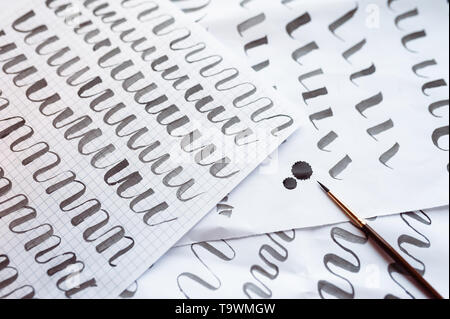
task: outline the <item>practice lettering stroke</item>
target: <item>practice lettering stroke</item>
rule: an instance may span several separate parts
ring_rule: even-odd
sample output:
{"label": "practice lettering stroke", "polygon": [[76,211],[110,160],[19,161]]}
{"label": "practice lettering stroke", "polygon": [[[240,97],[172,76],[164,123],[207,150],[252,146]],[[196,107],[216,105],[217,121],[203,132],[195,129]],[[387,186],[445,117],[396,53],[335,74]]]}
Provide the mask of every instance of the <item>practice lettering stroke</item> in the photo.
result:
{"label": "practice lettering stroke", "polygon": [[[75,172],[61,168],[61,156],[52,150],[47,142],[36,140],[34,130],[22,116],[3,115],[5,109],[12,104],[5,104],[0,110],[0,141],[9,148],[10,152],[19,158],[22,166],[33,171],[32,178],[34,182],[43,185],[48,196],[60,195],[64,198],[59,204],[59,209],[66,216],[70,215],[70,223],[72,227],[83,228],[82,239],[87,243],[95,245],[95,249],[98,254],[108,252],[111,256],[108,261],[109,267],[116,267],[121,257],[128,253],[134,246],[135,240],[128,235],[124,227],[119,225],[111,225],[110,214],[104,210],[100,201],[94,197],[90,197],[85,183],[78,178]],[[28,199],[24,197],[11,208],[5,209],[0,213],[0,217],[8,215],[16,210],[28,205]],[[10,181],[0,189],[4,194],[8,194],[11,188]],[[27,221],[38,213],[32,211],[23,222]],[[5,175],[2,169],[0,178]],[[47,234],[53,233],[52,229]]]}

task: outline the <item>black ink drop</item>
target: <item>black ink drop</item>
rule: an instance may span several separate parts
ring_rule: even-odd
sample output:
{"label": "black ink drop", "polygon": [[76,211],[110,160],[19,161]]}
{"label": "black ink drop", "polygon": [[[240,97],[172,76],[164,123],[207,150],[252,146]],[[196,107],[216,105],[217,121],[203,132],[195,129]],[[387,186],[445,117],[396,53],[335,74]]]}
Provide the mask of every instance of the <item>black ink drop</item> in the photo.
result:
{"label": "black ink drop", "polygon": [[292,174],[299,180],[306,180],[310,179],[313,173],[312,168],[308,163],[300,161],[300,162],[295,163],[292,168]]}
{"label": "black ink drop", "polygon": [[308,162],[299,161],[293,165],[291,171],[293,175],[295,178],[290,177],[285,179],[283,182],[284,187],[289,190],[293,190],[297,188],[298,184],[297,180],[300,180],[305,181],[310,179],[313,174],[313,171],[311,166]]}
{"label": "black ink drop", "polygon": [[297,181],[293,178],[286,178],[283,182],[285,188],[289,190],[292,190],[296,188],[297,186]]}

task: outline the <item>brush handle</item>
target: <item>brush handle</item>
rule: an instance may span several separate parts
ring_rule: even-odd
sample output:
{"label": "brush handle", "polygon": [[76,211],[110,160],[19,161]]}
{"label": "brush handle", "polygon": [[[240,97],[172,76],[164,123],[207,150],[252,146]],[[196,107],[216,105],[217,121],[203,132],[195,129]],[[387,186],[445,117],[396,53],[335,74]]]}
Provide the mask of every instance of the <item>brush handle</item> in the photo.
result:
{"label": "brush handle", "polygon": [[370,238],[379,246],[396,262],[403,267],[403,268],[423,289],[429,296],[435,299],[443,299],[443,297],[424,279],[422,275],[401,256],[394,248],[379,235],[376,231],[367,224],[366,224],[361,228],[366,235]]}

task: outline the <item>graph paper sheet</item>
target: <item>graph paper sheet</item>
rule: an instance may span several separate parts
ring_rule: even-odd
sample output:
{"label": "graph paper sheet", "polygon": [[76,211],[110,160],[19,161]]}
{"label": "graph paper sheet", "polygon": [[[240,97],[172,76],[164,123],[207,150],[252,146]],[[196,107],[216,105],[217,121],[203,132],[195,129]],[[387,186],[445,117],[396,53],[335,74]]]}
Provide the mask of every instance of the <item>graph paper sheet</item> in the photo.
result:
{"label": "graph paper sheet", "polygon": [[249,68],[242,65],[198,26],[184,19],[180,12],[167,1],[61,1],[18,1],[3,8],[0,29],[0,264],[2,275],[0,297],[79,298],[116,297],[171,247],[229,192],[288,137],[298,125],[295,107],[277,97],[272,89],[262,86]]}

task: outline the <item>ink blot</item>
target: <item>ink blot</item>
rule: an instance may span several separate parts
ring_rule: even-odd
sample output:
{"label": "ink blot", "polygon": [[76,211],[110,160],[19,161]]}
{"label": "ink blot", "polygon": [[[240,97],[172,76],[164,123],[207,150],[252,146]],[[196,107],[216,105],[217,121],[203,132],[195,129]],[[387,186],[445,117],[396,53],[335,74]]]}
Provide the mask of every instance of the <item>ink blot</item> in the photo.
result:
{"label": "ink blot", "polygon": [[308,163],[300,161],[300,162],[295,163],[292,168],[292,172],[294,176],[295,177],[299,180],[306,180],[310,179],[313,173],[311,166]]}
{"label": "ink blot", "polygon": [[299,161],[293,165],[291,171],[292,173],[295,178],[292,177],[286,178],[283,182],[284,187],[289,190],[293,190],[297,188],[298,184],[297,180],[305,181],[310,179],[313,174],[313,171],[311,166],[308,162]]}
{"label": "ink blot", "polygon": [[292,190],[296,188],[297,186],[297,181],[293,178],[286,178],[283,182],[285,188],[289,190]]}

